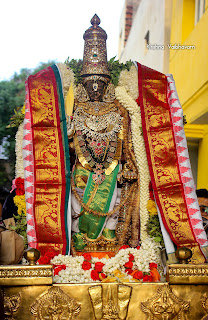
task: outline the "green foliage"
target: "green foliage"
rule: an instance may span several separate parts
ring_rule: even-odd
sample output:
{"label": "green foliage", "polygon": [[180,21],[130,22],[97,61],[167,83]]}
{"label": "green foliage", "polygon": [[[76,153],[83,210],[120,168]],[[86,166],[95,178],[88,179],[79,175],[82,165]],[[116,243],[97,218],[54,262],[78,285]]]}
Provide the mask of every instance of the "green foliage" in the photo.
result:
{"label": "green foliage", "polygon": [[147,230],[150,237],[154,239],[155,242],[159,242],[163,248],[164,246],[164,242],[163,237],[161,231],[159,219],[158,215],[151,215],[150,214],[149,219],[147,226]]}
{"label": "green foliage", "polygon": [[132,61],[129,61],[124,64],[119,62],[118,60],[115,60],[115,56],[108,61],[108,66],[110,73],[111,79],[111,83],[112,81],[113,85],[117,86],[118,84],[119,77],[122,70],[127,70],[129,71],[132,65]]}
{"label": "green foliage", "polygon": [[26,231],[27,227],[27,221],[25,216],[23,215],[14,215],[15,219],[16,219],[15,226],[10,226],[10,229],[13,230],[20,235],[23,236],[24,240],[25,250],[27,247],[27,235]]}
{"label": "green foliage", "polygon": [[[126,62],[125,64],[121,63],[113,57],[108,62],[108,66],[110,73],[111,78],[111,82],[116,86],[118,85],[119,75],[120,77],[120,72],[123,70],[127,70],[129,71],[132,65],[132,62],[130,61]],[[82,77],[80,75],[83,63],[83,60],[79,59],[80,60],[72,59],[70,61],[68,57],[67,60],[65,62],[66,65],[71,68],[74,73],[75,77],[75,83],[76,85],[82,81]]]}
{"label": "green foliage", "polygon": [[22,113],[22,108],[16,108],[18,109],[14,110],[14,115],[11,117],[9,125],[8,124],[7,128],[15,127],[18,128],[21,123],[23,122],[24,118],[24,113]]}
{"label": "green foliage", "polygon": [[82,80],[82,78],[80,74],[82,68],[83,62],[83,60],[79,59],[80,60],[73,59],[69,60],[69,56],[65,62],[66,65],[71,68],[71,69],[74,73],[75,79],[75,83],[76,85],[80,83]]}

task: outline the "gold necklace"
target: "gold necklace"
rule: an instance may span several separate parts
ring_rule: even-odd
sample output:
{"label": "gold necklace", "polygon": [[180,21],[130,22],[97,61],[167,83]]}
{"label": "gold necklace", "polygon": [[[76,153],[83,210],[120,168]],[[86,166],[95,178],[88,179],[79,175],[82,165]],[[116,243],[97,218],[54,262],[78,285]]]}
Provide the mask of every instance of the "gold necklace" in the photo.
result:
{"label": "gold necklace", "polygon": [[80,213],[78,217],[80,217],[83,213],[84,215],[84,210],[89,213],[99,216],[111,216],[114,214],[129,201],[130,197],[134,191],[137,185],[137,182],[133,182],[125,199],[117,206],[111,211],[105,213],[101,211],[97,211],[90,208],[89,207],[89,206],[84,203],[78,194],[76,190],[76,187],[74,181],[73,175],[72,174],[71,181],[71,185],[72,191],[75,197],[78,201],[83,209],[85,209]]}
{"label": "gold necklace", "polygon": [[104,102],[96,102],[98,101],[93,102],[89,101],[91,102],[83,102],[85,103],[79,102],[75,103],[75,110],[80,107],[81,108],[88,114],[95,116],[99,116],[104,115],[107,113],[114,111],[114,112],[118,112],[118,108],[116,107],[115,103],[109,103],[111,104]]}

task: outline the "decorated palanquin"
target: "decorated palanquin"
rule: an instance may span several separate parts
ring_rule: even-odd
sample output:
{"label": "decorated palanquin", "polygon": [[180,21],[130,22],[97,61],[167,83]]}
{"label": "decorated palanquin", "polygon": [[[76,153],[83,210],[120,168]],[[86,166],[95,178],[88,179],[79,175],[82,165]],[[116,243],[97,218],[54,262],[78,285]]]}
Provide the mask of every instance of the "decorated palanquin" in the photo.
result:
{"label": "decorated palanquin", "polygon": [[57,64],[29,77],[26,83],[26,98],[23,137],[23,156],[25,179],[25,192],[27,209],[28,239],[29,246],[40,250],[42,255],[49,251],[56,253],[78,255],[84,252],[103,252],[109,256],[113,256],[121,246],[126,245],[135,248],[148,238],[147,224],[149,219],[148,202],[151,198],[156,204],[169,261],[174,261],[176,248],[187,247],[193,251],[192,262],[197,263],[205,262],[206,256],[207,239],[203,227],[195,191],[183,127],[183,117],[173,80],[171,75],[165,75],[137,63],[133,64],[129,70],[122,70],[117,87],[112,84],[107,62],[106,43],[107,34],[99,25],[99,18],[95,15],[91,21],[92,25],[84,34],[85,45],[83,63],[81,73],[82,81],[75,86],[73,71],[64,64]]}
{"label": "decorated palanquin", "polygon": [[[95,15],[91,21],[92,26],[84,33],[85,46],[80,80],[68,65],[59,63],[29,77],[26,83],[25,119],[18,129],[16,151],[17,155],[15,188],[17,197],[23,197],[16,202],[19,215],[24,214],[23,206],[18,203],[26,199],[28,247],[40,250],[39,265],[34,265],[36,250],[27,252],[31,266],[0,267],[0,285],[4,285],[4,314],[11,320],[16,313],[18,319],[176,319],[202,319],[204,310],[208,314],[208,298],[206,294],[208,281],[207,254],[207,239],[198,205],[183,126],[183,115],[172,75],[165,75],[135,62],[122,65],[117,84],[113,80],[113,75],[107,62],[106,33],[100,26],[100,19]],[[163,272],[166,268],[166,260],[169,266],[166,271],[168,282],[164,282]],[[178,257],[183,263],[188,256],[190,264],[178,264]],[[29,286],[33,288],[28,298]]]}

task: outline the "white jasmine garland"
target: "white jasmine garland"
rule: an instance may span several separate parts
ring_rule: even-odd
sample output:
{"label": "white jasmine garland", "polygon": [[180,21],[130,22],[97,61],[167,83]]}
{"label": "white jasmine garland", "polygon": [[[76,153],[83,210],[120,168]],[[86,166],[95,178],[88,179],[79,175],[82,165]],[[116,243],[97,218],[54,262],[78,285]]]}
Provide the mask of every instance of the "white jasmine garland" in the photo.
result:
{"label": "white jasmine garland", "polygon": [[133,254],[134,258],[133,267],[132,269],[137,269],[140,271],[150,273],[149,264],[153,262],[156,263],[160,263],[159,252],[160,245],[159,245],[149,238],[146,238],[143,242],[139,250],[132,248],[122,249],[113,257],[109,259],[104,258],[100,259],[98,258],[92,257],[90,262],[92,267],[88,270],[82,270],[82,264],[84,261],[84,256],[75,256],[77,257],[59,255],[54,257],[50,262],[54,265],[65,265],[67,269],[59,271],[59,273],[53,277],[53,283],[78,283],[97,282],[101,282],[98,280],[94,281],[91,277],[91,271],[94,270],[95,264],[97,262],[101,262],[104,264],[102,272],[108,276],[115,277],[114,271],[118,270],[124,274],[126,278],[128,278],[131,283],[135,281],[132,276],[125,273],[125,263],[129,261],[129,254]]}
{"label": "white jasmine garland", "polygon": [[74,78],[74,74],[72,70],[68,67],[67,66],[66,64],[62,63],[57,63],[56,65],[58,68],[61,75],[62,85],[63,92],[64,98],[65,100],[70,86],[72,83],[73,89],[75,89]]}
{"label": "white jasmine garland", "polygon": [[16,134],[15,139],[16,140],[15,147],[16,158],[15,169],[15,178],[20,177],[24,179],[24,174],[23,157],[22,151],[23,137],[23,122],[19,127]]}
{"label": "white jasmine garland", "polygon": [[147,208],[147,203],[149,199],[149,187],[150,177],[148,164],[146,154],[146,152],[143,135],[141,129],[142,125],[141,118],[141,113],[140,108],[136,102],[126,91],[125,87],[117,86],[115,90],[116,97],[121,104],[128,110],[131,120],[132,141],[136,160],[137,165],[140,177],[140,235],[141,241],[145,240],[148,236],[147,229],[147,223],[149,218],[149,214]]}
{"label": "white jasmine garland", "polygon": [[137,99],[139,95],[138,84],[138,72],[136,67],[134,66],[136,65],[132,65],[129,71],[127,70],[125,70],[121,71],[118,85],[121,87],[125,87],[126,90],[129,95],[135,100]]}

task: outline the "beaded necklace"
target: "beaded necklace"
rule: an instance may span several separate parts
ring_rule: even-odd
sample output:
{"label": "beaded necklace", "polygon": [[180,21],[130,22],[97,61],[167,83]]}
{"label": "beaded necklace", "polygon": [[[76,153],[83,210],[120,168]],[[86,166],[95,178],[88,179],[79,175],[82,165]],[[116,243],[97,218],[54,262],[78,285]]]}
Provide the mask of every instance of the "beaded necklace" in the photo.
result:
{"label": "beaded necklace", "polygon": [[[121,154],[121,141],[118,137],[118,133],[121,129],[122,123],[122,118],[118,112],[118,110],[114,104],[109,105],[103,102],[93,102],[89,103],[79,103],[75,111],[74,116],[75,129],[76,131],[74,138],[75,149],[79,159],[83,166],[94,172],[93,179],[97,184],[101,184],[105,178],[105,173],[110,174],[117,164]],[[97,108],[96,112],[92,111]],[[111,166],[111,170],[109,170],[109,166]]]}
{"label": "beaded necklace", "polygon": [[107,139],[112,140],[113,138],[115,142],[117,133],[121,130],[121,125],[122,117],[117,112],[111,111],[106,113],[102,115],[93,115],[88,113],[84,110],[82,108],[78,107],[75,111],[74,115],[75,129],[82,132],[82,134],[86,135],[87,138],[92,138],[98,141],[106,140]]}

